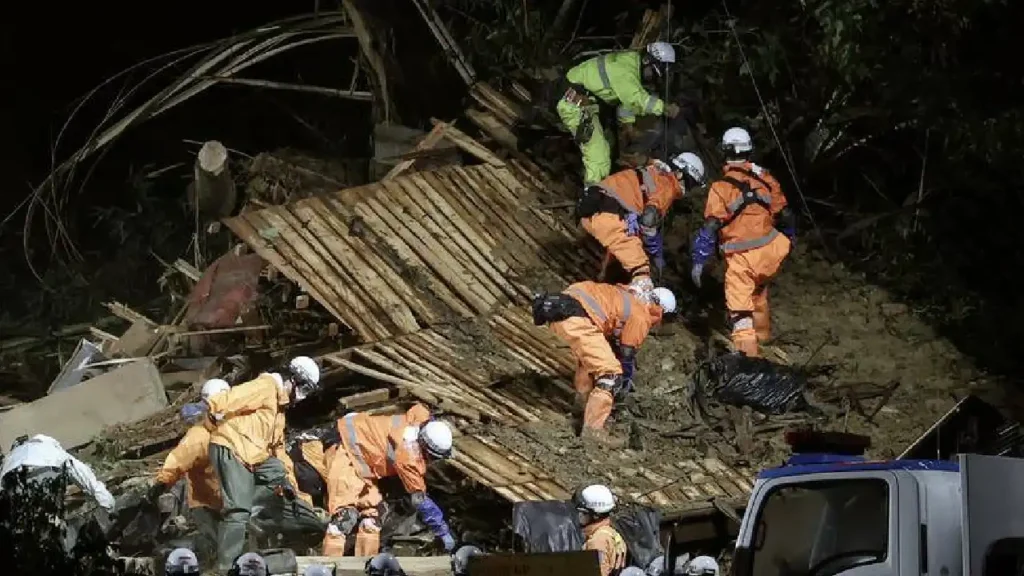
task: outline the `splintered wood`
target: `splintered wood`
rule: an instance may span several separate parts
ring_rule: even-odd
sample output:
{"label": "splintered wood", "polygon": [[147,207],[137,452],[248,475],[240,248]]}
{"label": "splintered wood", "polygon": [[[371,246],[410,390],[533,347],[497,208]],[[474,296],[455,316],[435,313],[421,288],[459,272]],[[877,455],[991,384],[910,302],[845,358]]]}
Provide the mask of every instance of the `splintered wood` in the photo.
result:
{"label": "splintered wood", "polygon": [[268,262],[368,342],[414,332],[443,320],[472,317],[509,303],[526,304],[536,287],[524,284],[521,279],[528,270],[550,269],[567,284],[596,270],[597,253],[577,247],[575,231],[542,211],[523,209],[543,196],[535,184],[516,179],[506,167],[478,166],[407,174],[388,181],[246,213],[225,221],[226,225]]}

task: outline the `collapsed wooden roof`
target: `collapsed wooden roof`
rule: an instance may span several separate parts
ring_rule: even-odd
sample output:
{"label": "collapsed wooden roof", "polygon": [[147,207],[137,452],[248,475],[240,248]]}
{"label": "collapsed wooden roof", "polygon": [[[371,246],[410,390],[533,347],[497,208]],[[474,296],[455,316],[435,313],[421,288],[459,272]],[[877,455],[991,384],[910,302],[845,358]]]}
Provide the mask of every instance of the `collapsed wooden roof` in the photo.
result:
{"label": "collapsed wooden roof", "polygon": [[[546,172],[521,154],[507,150],[496,152],[449,125],[440,122],[420,147],[445,136],[483,164],[402,174],[413,162],[402,164],[380,182],[242,214],[224,223],[272,265],[314,297],[356,335],[362,344],[323,357],[326,362],[398,387],[428,405],[446,412],[457,428],[455,467],[511,501],[569,497],[569,488],[488,431],[488,426],[518,427],[542,421],[568,427],[575,362],[566,346],[545,328],[534,326],[526,305],[535,289],[557,290],[574,281],[592,277],[600,259],[598,252],[542,207],[569,198]],[[716,458],[664,463],[641,472],[651,485],[649,491],[623,495],[628,499],[672,509],[717,498],[742,498],[751,490],[751,471],[731,469]],[[472,90],[479,107],[467,116],[496,142],[508,142],[517,104],[483,84]]]}

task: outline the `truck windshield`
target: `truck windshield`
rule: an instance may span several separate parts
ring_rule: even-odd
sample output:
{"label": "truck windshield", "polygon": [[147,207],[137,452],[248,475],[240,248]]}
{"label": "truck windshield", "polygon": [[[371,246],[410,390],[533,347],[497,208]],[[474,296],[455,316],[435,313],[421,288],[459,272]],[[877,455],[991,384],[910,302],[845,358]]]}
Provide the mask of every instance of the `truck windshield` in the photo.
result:
{"label": "truck windshield", "polygon": [[884,561],[887,555],[889,536],[889,487],[882,479],[852,479],[835,481],[816,481],[779,487],[770,492],[764,500],[753,535],[752,569],[748,573],[754,576],[831,576],[854,567]]}

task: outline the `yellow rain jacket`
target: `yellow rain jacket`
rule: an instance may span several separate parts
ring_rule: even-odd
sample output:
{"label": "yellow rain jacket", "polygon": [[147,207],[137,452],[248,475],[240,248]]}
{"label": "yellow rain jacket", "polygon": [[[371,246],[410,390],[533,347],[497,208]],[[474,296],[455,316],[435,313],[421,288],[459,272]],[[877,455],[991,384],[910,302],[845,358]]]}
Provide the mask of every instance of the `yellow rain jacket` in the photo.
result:
{"label": "yellow rain jacket", "polygon": [[216,510],[221,509],[221,499],[218,481],[209,459],[210,424],[199,424],[191,427],[173,450],[168,454],[162,467],[156,475],[156,480],[166,486],[172,485],[185,475],[187,488],[187,503],[189,508],[205,507]]}
{"label": "yellow rain jacket", "polygon": [[275,455],[275,439],[279,430],[283,445],[284,415],[280,408],[289,403],[289,397],[273,375],[264,373],[254,379],[206,399],[210,414],[221,418],[211,436],[210,442],[231,449],[236,457],[249,467],[255,467]]}

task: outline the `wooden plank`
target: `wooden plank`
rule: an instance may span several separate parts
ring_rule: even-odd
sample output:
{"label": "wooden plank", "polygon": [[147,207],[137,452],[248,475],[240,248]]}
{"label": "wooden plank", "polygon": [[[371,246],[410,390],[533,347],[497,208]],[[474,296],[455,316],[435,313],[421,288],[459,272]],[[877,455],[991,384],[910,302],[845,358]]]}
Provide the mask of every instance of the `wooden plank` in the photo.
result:
{"label": "wooden plank", "polygon": [[[487,309],[489,304],[480,299],[469,285],[456,263],[435,253],[430,244],[423,241],[412,229],[416,224],[408,218],[400,218],[378,202],[371,199],[367,199],[356,208],[371,211],[405,242],[408,247],[426,264],[425,269],[433,276],[440,279],[445,285],[450,286],[454,294],[468,305],[473,314],[477,314]],[[416,228],[423,234],[421,226]]]}
{"label": "wooden plank", "polygon": [[340,236],[328,223],[326,218],[322,218],[305,203],[299,202],[287,206],[309,231],[311,235],[320,241],[333,257],[365,301],[373,305],[375,312],[388,318],[394,327],[394,332],[401,333],[413,332],[421,328],[415,318],[404,302],[386,281],[378,275],[374,269],[358,257],[350,247],[344,243]]}
{"label": "wooden plank", "polygon": [[[335,568],[334,576],[363,576],[365,572],[365,567],[369,558],[365,557],[298,556],[296,560],[298,565],[298,573],[302,574],[308,566],[315,564],[324,565]],[[404,572],[408,576],[451,576],[451,556],[428,556],[426,557],[398,557],[397,559]]]}
{"label": "wooden plank", "polygon": [[[310,265],[329,283],[330,287],[342,297],[344,301],[356,314],[368,316],[367,323],[374,327],[376,337],[385,337],[401,332],[398,324],[386,325],[380,318],[390,318],[378,304],[363,290],[359,290],[359,285],[352,275],[323,242],[323,237],[318,237],[284,206],[276,206],[263,211],[262,215],[273,225],[281,230],[291,227],[292,234],[282,237],[295,248]],[[419,328],[414,322],[414,329]]]}
{"label": "wooden plank", "polygon": [[[450,312],[457,316],[468,317],[473,315],[471,310],[454,291],[432,273],[431,269],[407,243],[405,238],[391,228],[390,224],[380,217],[368,206],[358,204],[354,207],[354,212],[370,227],[383,242],[401,258],[406,268],[416,270],[427,285],[429,292],[444,304],[450,308]],[[340,199],[330,198],[331,202],[340,204]]]}
{"label": "wooden plank", "polygon": [[[431,149],[439,143],[444,137],[447,130],[451,124],[443,122],[439,122],[433,128],[413,149],[414,153]],[[381,180],[381,182],[389,181],[406,171],[414,166],[416,159],[410,159],[397,163]]]}
{"label": "wooden plank", "polygon": [[341,312],[332,300],[328,298],[318,285],[313,284],[308,277],[291,265],[286,257],[277,251],[272,242],[262,237],[259,232],[262,223],[255,224],[245,219],[251,212],[233,218],[224,220],[225,224],[238,236],[257,252],[260,256],[306,292],[310,294],[338,319],[355,330],[360,330],[355,326],[349,323],[349,318]]}
{"label": "wooden plank", "polygon": [[[364,338],[372,340],[387,337],[390,333],[375,319],[366,317],[366,312],[353,307],[352,302],[355,298],[345,285],[328,272],[326,265],[312,254],[312,249],[301,240],[298,234],[285,221],[269,210],[245,213],[245,217],[260,229],[275,229],[277,235],[273,240],[275,247],[289,263],[297,269],[309,283],[315,285],[320,293],[324,294],[333,307],[345,314],[339,318],[353,328]],[[293,243],[300,245],[296,247]]]}
{"label": "wooden plank", "polygon": [[[458,147],[471,155],[476,157],[484,162],[493,166],[503,166],[506,164],[492,152],[460,130],[449,125],[444,136]],[[436,126],[442,121],[432,118],[431,123]]]}
{"label": "wooden plank", "polygon": [[425,323],[430,324],[438,319],[437,313],[428,301],[423,300],[409,288],[409,282],[398,274],[393,264],[385,260],[385,256],[378,254],[376,248],[365,242],[357,235],[353,235],[348,227],[342,220],[342,214],[336,213],[319,196],[298,201],[300,204],[319,214],[334,231],[338,240],[348,250],[342,255],[356,267],[364,267],[376,274],[382,284],[389,287],[405,304],[409,309]]}
{"label": "wooden plank", "polygon": [[432,213],[426,211],[410,197],[410,191],[404,186],[413,185],[407,178],[399,182],[385,184],[391,197],[401,205],[404,213],[411,217],[406,222],[437,254],[449,262],[457,264],[456,268],[469,286],[481,300],[488,303],[488,307],[492,306],[505,298],[500,288],[473,262],[468,253],[454,242],[448,233],[435,219]]}
{"label": "wooden plank", "polygon": [[483,272],[483,276],[497,288],[498,294],[509,299],[515,299],[518,295],[517,289],[507,281],[502,272],[495,265],[494,260],[481,253],[478,245],[467,237],[468,225],[456,216],[452,210],[442,202],[434,203],[430,198],[438,198],[432,192],[428,183],[423,178],[409,178],[400,183],[405,190],[410,201],[417,205],[423,211],[430,214],[433,221],[456,245],[458,250],[464,253],[478,269]]}

